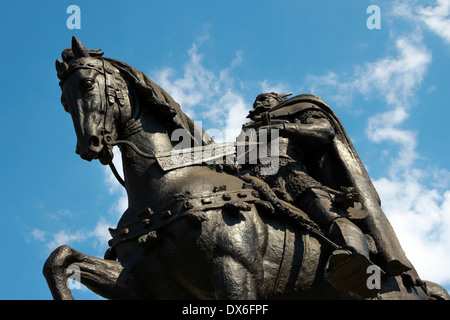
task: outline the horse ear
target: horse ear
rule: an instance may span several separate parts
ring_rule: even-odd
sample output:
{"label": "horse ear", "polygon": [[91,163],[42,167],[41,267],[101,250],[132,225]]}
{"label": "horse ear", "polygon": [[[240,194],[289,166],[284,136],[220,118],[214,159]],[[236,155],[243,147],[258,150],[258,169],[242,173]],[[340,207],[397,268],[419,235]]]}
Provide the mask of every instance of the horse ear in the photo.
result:
{"label": "horse ear", "polygon": [[57,71],[64,71],[64,70],[67,66],[67,64],[66,63],[61,61],[62,60],[57,59],[55,62],[55,66]]}
{"label": "horse ear", "polygon": [[84,57],[88,57],[90,56],[88,51],[80,41],[74,36],[72,38],[72,51],[75,58]]}
{"label": "horse ear", "polygon": [[68,67],[67,63],[64,62],[58,59],[55,61],[55,65],[57,72],[58,78],[61,78],[63,74],[67,71]]}

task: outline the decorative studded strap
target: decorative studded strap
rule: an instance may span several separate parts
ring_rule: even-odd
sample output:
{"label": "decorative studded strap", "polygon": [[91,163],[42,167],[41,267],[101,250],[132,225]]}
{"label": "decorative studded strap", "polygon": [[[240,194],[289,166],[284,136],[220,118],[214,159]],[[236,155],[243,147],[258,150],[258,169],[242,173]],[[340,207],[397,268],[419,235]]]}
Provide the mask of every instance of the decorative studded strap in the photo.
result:
{"label": "decorative studded strap", "polygon": [[250,184],[244,183],[242,190],[227,191],[225,186],[216,187],[212,193],[196,196],[192,196],[188,193],[178,194],[172,204],[163,209],[154,212],[148,208],[139,214],[140,218],[123,226],[119,229],[109,229],[112,238],[108,243],[111,248],[122,242],[130,240],[137,239],[142,244],[148,242],[148,240],[156,238],[156,231],[183,217],[188,216],[201,220],[208,219],[205,213],[209,210],[218,209],[224,207],[236,212],[239,211],[250,211],[252,208],[251,204],[259,200],[259,195],[257,191],[252,189]]}

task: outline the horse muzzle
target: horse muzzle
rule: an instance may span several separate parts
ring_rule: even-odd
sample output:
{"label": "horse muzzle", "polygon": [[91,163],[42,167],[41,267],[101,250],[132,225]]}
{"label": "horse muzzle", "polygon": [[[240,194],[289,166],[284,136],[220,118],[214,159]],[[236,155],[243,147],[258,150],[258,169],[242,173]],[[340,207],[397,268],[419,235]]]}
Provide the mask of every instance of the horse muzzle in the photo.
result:
{"label": "horse muzzle", "polygon": [[97,158],[101,163],[105,165],[109,164],[112,160],[113,154],[111,146],[103,144],[103,138],[95,135],[91,135],[87,140],[85,144],[80,144],[78,141],[75,152],[84,160],[91,161]]}

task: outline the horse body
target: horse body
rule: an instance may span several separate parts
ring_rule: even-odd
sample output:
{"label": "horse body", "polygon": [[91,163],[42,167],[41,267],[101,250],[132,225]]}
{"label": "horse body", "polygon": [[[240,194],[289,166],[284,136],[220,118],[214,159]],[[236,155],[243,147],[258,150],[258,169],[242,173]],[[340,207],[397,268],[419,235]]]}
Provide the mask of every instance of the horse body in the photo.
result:
{"label": "horse body", "polygon": [[[213,298],[214,291],[211,286],[219,286],[219,282],[224,280],[218,277],[225,264],[230,264],[239,269],[241,274],[249,272],[243,265],[249,267],[261,264],[263,245],[260,241],[264,239],[263,232],[264,225],[253,207],[248,211],[236,211],[219,208],[196,212],[178,217],[176,216],[186,212],[185,203],[189,201],[198,202],[197,206],[206,199],[205,195],[212,195],[215,179],[220,178],[222,182],[226,182],[228,190],[233,191],[233,187],[240,191],[242,184],[236,179],[224,179],[224,175],[204,167],[198,168],[185,168],[177,170],[170,175],[176,176],[177,186],[161,188],[157,197],[164,205],[164,210],[148,215],[151,221],[158,221],[158,215],[170,215],[177,220],[153,228],[152,238],[139,241],[136,238],[119,243],[114,249],[120,262],[136,276],[142,277],[141,283],[148,283],[146,292],[158,298],[189,297],[188,292],[192,297],[201,298]],[[129,226],[129,231],[133,232],[133,224],[129,224],[130,219],[126,216],[135,217],[138,212],[128,209],[118,225],[117,230],[121,230],[122,226]],[[183,201],[175,200],[174,195],[186,195]],[[158,288],[160,284],[167,288],[169,283],[173,284],[166,291]],[[165,282],[160,279],[162,275],[169,277]],[[146,199],[151,198],[156,194],[149,193]],[[216,277],[205,276],[212,273],[216,273]],[[239,258],[229,258],[239,254]],[[141,266],[151,266],[147,269]]]}
{"label": "horse body", "polygon": [[136,239],[120,243],[114,249],[123,267],[123,281],[129,286],[129,281],[139,283],[139,289],[133,291],[142,293],[138,298],[172,299],[264,299],[312,297],[338,297],[337,293],[323,280],[323,268],[326,255],[319,241],[303,230],[279,219],[263,216],[251,205],[250,209],[240,211],[225,207],[196,213],[200,215],[185,216],[156,231],[156,238],[149,239],[149,243],[144,244]]}
{"label": "horse body", "polygon": [[[44,274],[55,299],[73,299],[67,284],[67,268],[73,264],[79,267],[82,283],[101,296],[112,299],[266,299],[289,298],[340,298],[339,294],[324,280],[323,275],[328,249],[314,235],[278,216],[264,213],[258,205],[260,195],[241,178],[203,164],[184,166],[168,171],[162,170],[155,158],[142,156],[173,151],[173,142],[170,138],[170,123],[153,109],[143,105],[136,90],[122,76],[121,72],[108,63],[95,52],[90,54],[75,37],[71,46],[74,56],[69,65],[56,62],[63,91],[62,102],[72,117],[77,135],[77,151],[84,160],[99,159],[104,165],[112,161],[111,140],[116,142],[120,135],[128,142],[120,145],[129,205],[112,233],[111,248],[103,259],[88,256],[67,246],[61,246],[52,253],[44,265]],[[420,299],[427,298],[421,288],[406,289],[397,278],[383,279],[383,285],[387,283],[390,297]],[[137,130],[130,130],[130,123],[141,123]],[[115,82],[107,74],[114,74]]]}

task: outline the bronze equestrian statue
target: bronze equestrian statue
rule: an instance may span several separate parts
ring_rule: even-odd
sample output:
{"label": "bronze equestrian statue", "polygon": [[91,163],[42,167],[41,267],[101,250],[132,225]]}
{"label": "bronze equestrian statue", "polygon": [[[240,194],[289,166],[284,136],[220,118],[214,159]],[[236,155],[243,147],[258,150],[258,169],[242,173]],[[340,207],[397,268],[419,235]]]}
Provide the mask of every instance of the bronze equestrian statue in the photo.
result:
{"label": "bronze equestrian statue", "polygon": [[[361,289],[364,283],[344,284],[338,279],[342,274],[340,264],[329,273],[329,258],[338,249],[353,263],[342,264],[347,272],[361,254],[348,243],[341,243],[328,232],[324,224],[289,194],[288,179],[281,185],[273,184],[277,177],[267,178],[254,173],[260,165],[223,165],[218,161],[197,161],[196,153],[220,147],[184,113],[171,96],[141,72],[123,62],[104,57],[102,51],[86,49],[80,41],[73,36],[72,48],[62,51],[62,61],[57,60],[56,67],[62,91],[61,102],[72,118],[77,138],[76,152],[87,161],[98,159],[103,165],[112,165],[112,146],[118,146],[122,154],[124,177],[122,182],[128,194],[128,207],[114,229],[110,229],[112,238],[104,259],[89,256],[64,245],[56,249],[45,262],[43,272],[54,299],[74,299],[67,285],[69,266],[76,265],[80,271],[80,281],[94,292],[108,299],[398,299],[446,299],[449,295],[439,285],[421,280],[403,254],[395,237],[387,239],[378,227],[389,225],[381,211],[376,194],[361,163],[358,175],[340,180],[346,173],[329,172],[334,166],[326,167],[325,162],[315,167],[299,158],[291,157],[289,163],[293,166],[306,166],[304,172],[320,183],[320,189],[333,194],[331,201],[341,205],[341,213],[351,220],[352,208],[355,218],[351,225],[365,235],[368,260],[381,267],[380,287]],[[295,118],[285,117],[287,108],[279,104],[264,111],[264,121],[256,113],[252,122],[260,132],[261,126],[274,126],[281,131],[281,140],[295,125]],[[334,148],[348,149],[346,157],[357,157],[343,129],[335,126],[336,117],[321,99],[313,96],[304,97],[293,104],[298,112],[297,102],[317,106],[332,121]],[[174,136],[182,137],[192,148],[186,149],[180,158],[173,157],[180,143]],[[397,261],[392,270],[388,267],[390,261]],[[220,160],[220,152],[209,159]],[[280,175],[287,170],[281,162]],[[333,156],[335,160],[343,154],[338,152]],[[321,180],[321,174],[331,180]],[[356,212],[364,212],[362,219]]]}

